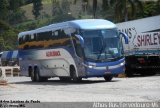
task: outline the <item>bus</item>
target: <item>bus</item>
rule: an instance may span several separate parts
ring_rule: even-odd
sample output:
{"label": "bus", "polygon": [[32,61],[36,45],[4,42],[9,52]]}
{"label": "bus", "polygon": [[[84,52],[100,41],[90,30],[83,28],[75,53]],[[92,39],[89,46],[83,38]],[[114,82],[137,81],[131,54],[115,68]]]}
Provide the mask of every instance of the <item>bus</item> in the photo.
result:
{"label": "bus", "polygon": [[125,70],[125,61],[123,48],[122,41],[124,40],[127,45],[128,41],[127,35],[119,31],[118,30],[115,24],[107,20],[101,19],[84,19],[80,20],[75,20],[63,22],[61,23],[53,24],[46,26],[34,30],[18,33],[18,42],[19,60],[21,75],[31,77],[31,80],[37,82],[44,81],[52,77],[59,77],[59,79],[63,81],[67,81],[71,80],[76,82],[82,80],[82,78],[99,77],[104,77],[105,81],[111,81],[114,76],[124,72]]}

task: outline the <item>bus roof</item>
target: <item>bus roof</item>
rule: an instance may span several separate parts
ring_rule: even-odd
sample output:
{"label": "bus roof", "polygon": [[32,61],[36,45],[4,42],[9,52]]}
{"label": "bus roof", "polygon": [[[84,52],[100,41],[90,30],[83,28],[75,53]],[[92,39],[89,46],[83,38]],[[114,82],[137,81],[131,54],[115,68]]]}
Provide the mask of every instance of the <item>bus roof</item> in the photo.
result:
{"label": "bus roof", "polygon": [[106,28],[107,29],[114,28],[117,26],[115,24],[107,20],[101,19],[85,19],[83,20],[77,20],[69,21],[70,23],[82,29],[102,29]]}
{"label": "bus roof", "polygon": [[52,24],[50,25],[35,29],[36,30],[27,31],[19,33],[19,37],[20,36],[28,34],[32,34],[37,32],[41,32],[53,30],[54,28],[58,29],[56,28],[61,28],[67,26],[78,28],[83,29],[111,29],[116,27],[117,26],[113,23],[107,20],[101,19],[82,19],[80,20],[74,20],[65,22]]}

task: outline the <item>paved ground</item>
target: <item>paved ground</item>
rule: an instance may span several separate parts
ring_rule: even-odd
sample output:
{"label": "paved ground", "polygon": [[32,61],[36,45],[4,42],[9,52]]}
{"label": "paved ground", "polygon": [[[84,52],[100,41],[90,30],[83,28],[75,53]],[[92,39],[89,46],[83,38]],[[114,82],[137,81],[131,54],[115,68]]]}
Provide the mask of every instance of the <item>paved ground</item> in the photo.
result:
{"label": "paved ground", "polygon": [[7,86],[0,86],[0,100],[16,100],[14,101],[21,100],[32,100],[44,102],[98,102],[102,101],[105,102],[109,102],[107,101],[114,102],[155,102],[159,101],[160,103],[160,75],[154,75],[156,76],[141,77],[137,76],[132,78],[115,78],[110,82],[106,82],[101,78],[96,78],[86,79],[81,82],[82,83],[62,82],[58,80],[60,79],[54,78],[50,79],[48,82],[44,82],[36,83],[31,82],[30,78],[26,77],[9,77],[8,79],[9,85]]}

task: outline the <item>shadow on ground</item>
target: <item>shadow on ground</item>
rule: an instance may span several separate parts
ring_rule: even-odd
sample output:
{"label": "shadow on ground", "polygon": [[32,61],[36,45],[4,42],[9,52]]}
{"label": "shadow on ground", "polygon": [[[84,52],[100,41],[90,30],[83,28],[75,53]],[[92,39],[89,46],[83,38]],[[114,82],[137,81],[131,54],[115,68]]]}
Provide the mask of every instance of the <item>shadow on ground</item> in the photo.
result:
{"label": "shadow on ground", "polygon": [[12,82],[8,84],[18,84],[33,85],[58,85],[56,86],[61,85],[81,85],[88,84],[103,83],[112,83],[120,81],[121,80],[115,79],[111,80],[113,81],[107,82],[104,80],[83,80],[80,82],[67,81],[63,81],[56,79],[57,80],[53,79],[49,79],[48,81],[42,82],[32,82],[31,80],[29,81],[16,82]]}

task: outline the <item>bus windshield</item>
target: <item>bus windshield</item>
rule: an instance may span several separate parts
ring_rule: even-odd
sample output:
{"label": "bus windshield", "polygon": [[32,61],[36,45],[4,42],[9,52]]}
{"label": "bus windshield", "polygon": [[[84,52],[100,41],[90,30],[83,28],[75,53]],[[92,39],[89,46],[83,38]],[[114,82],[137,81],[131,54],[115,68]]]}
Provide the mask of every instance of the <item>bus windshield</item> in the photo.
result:
{"label": "bus windshield", "polygon": [[87,61],[100,62],[108,61],[112,61],[119,58],[123,57],[122,53],[123,49],[120,37],[119,38],[117,29],[101,29],[99,30],[82,30],[82,36],[84,39],[84,47],[85,59],[86,57]]}

